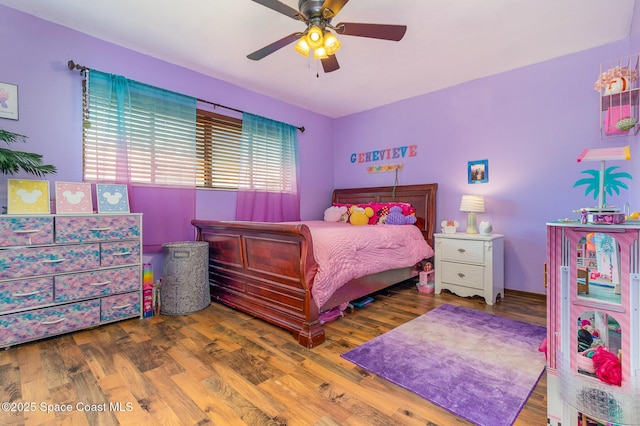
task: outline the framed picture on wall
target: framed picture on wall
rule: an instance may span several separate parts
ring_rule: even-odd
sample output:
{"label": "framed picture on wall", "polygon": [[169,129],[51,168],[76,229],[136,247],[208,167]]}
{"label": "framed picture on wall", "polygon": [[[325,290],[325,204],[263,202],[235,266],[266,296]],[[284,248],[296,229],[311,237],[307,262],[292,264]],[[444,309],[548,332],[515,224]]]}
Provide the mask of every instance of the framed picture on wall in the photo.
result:
{"label": "framed picture on wall", "polygon": [[56,206],[56,213],[60,214],[71,213],[93,213],[92,196],[90,183],[60,182],[55,182]]}
{"label": "framed picture on wall", "polygon": [[50,214],[49,181],[35,180],[8,179],[8,185],[7,214]]}
{"label": "framed picture on wall", "polygon": [[96,184],[96,193],[98,209],[98,213],[129,213],[129,203],[127,186],[119,184]]}
{"label": "framed picture on wall", "polygon": [[19,119],[18,101],[18,86],[13,84],[6,83],[0,82],[0,118],[4,118],[8,119],[17,120]]}
{"label": "framed picture on wall", "polygon": [[480,160],[476,161],[468,161],[468,184],[483,183],[487,183],[489,178],[488,160]]}

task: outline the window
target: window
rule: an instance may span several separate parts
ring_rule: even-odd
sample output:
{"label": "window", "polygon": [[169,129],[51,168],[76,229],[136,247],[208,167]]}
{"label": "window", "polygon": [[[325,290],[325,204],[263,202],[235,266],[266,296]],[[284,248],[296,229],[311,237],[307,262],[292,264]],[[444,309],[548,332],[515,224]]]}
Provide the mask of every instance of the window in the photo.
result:
{"label": "window", "polygon": [[242,120],[225,116],[202,110],[197,110],[196,119],[196,153],[197,159],[196,186],[208,188],[236,190],[238,186],[240,147],[241,149]]}
{"label": "window", "polygon": [[296,150],[284,142],[286,137],[281,131],[267,130],[254,126],[249,129],[245,125],[245,132],[249,133],[243,142],[243,123],[241,119],[233,118],[202,110],[197,110],[196,118],[197,122],[197,164],[196,185],[199,187],[236,190],[240,187],[259,191],[292,192],[295,185],[295,173],[291,173],[291,164],[295,164]]}
{"label": "window", "polygon": [[[285,136],[280,132],[272,130],[265,132],[260,129],[245,129],[245,139],[243,142],[243,120],[197,109],[189,115],[185,115],[179,95],[129,80],[116,99],[113,93],[118,82],[117,78],[91,69],[83,88],[83,180],[90,182],[129,182],[134,185],[176,185],[215,189],[236,190],[240,187],[253,190],[291,192],[295,185],[295,174],[290,173],[292,161],[297,155],[295,148],[283,146]],[[178,99],[166,103],[164,98],[177,95]]]}
{"label": "window", "polygon": [[85,181],[103,182],[107,181],[146,185],[180,185],[194,187],[195,149],[195,99],[189,98],[136,82],[91,70],[84,86],[83,147],[83,172]]}

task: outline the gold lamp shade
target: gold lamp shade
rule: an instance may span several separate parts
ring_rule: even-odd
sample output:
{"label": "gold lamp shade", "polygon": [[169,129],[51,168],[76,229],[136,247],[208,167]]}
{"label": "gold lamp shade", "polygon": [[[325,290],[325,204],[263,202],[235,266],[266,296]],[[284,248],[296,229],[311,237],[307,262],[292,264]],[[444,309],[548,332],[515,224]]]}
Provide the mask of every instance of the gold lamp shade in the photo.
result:
{"label": "gold lamp shade", "polygon": [[329,31],[326,31],[324,38],[324,46],[327,55],[333,55],[341,48],[341,43],[335,35]]}
{"label": "gold lamp shade", "polygon": [[314,49],[314,59],[323,59],[328,58],[328,55],[326,50],[324,47],[320,47],[316,49]]}
{"label": "gold lamp shade", "polygon": [[341,48],[341,43],[335,35],[329,31],[325,31],[324,34],[320,28],[316,26],[312,26],[309,30],[306,36],[301,37],[295,45],[295,50],[304,57],[308,57],[313,48],[314,59],[324,59],[331,55],[333,55]]}
{"label": "gold lamp shade", "polygon": [[309,30],[306,37],[308,44],[310,48],[316,49],[324,45],[324,40],[323,31],[320,27],[313,25]]}
{"label": "gold lamp shade", "polygon": [[307,42],[306,37],[301,37],[298,41],[295,46],[295,50],[303,56],[308,57],[310,52],[310,47]]}

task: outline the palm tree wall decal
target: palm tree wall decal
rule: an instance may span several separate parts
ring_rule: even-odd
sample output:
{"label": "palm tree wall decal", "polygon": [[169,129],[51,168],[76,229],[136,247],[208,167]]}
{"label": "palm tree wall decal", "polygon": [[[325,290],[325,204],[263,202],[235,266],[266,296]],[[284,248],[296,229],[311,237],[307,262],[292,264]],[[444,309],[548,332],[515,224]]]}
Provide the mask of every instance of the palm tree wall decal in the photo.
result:
{"label": "palm tree wall decal", "polygon": [[613,172],[620,166],[612,166],[605,169],[605,161],[602,161],[602,165],[601,170],[590,169],[580,172],[591,176],[589,177],[580,179],[574,183],[573,188],[583,185],[587,185],[585,192],[585,196],[592,192],[595,200],[600,196],[599,208],[603,209],[606,205],[606,195],[613,195],[614,191],[618,196],[620,193],[620,189],[628,189],[628,186],[620,179],[627,179],[631,180],[632,176],[626,172]]}

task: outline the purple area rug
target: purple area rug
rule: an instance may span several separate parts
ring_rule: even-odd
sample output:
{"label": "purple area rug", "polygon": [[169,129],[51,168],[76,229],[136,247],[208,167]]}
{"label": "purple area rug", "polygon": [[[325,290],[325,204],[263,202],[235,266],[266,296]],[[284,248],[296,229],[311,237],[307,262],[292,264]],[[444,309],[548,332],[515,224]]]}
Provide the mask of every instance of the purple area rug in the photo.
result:
{"label": "purple area rug", "polygon": [[345,359],[422,397],[477,425],[488,426],[512,425],[545,369],[545,355],[537,350],[546,334],[546,328],[470,309],[448,305],[443,305],[341,355]]}

